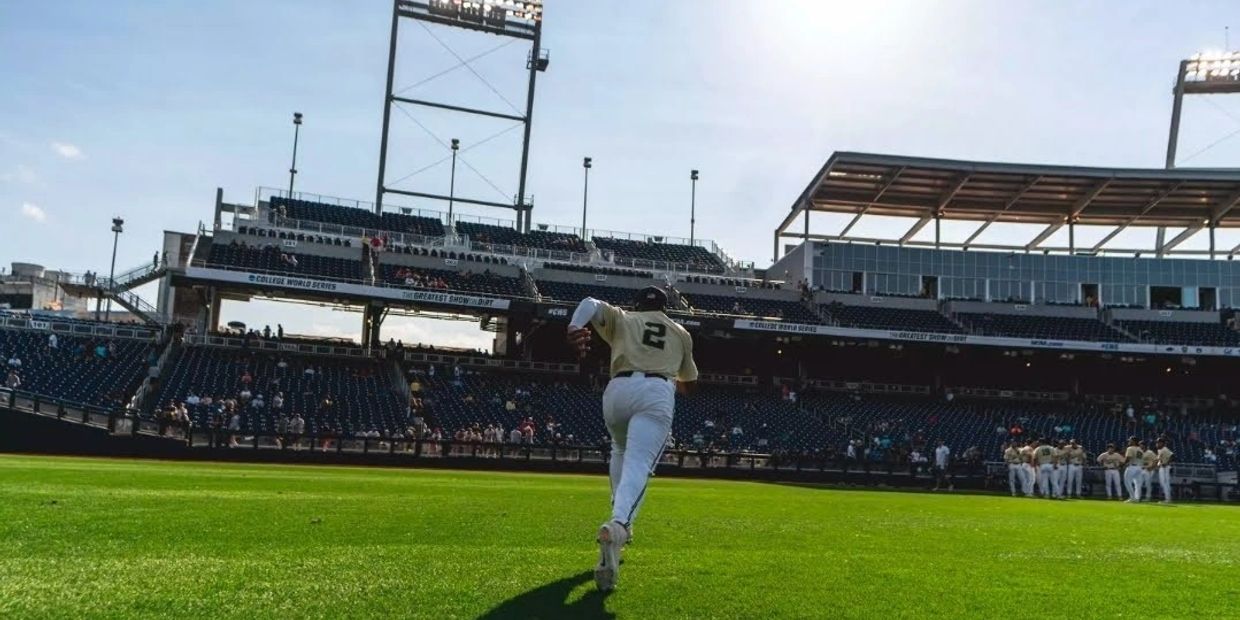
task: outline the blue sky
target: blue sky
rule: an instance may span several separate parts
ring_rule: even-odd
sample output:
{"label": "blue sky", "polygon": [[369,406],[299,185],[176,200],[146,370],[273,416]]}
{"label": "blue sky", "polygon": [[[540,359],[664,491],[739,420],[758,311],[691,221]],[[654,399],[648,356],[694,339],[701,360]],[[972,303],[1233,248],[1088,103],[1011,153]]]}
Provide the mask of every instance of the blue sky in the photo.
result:
{"label": "blue sky", "polygon": [[[592,155],[590,227],[688,236],[688,169],[700,168],[697,235],[717,240],[731,256],[768,263],[772,230],[808,179],[834,149],[1023,162],[1149,167],[1162,165],[1176,63],[1196,50],[1224,47],[1224,25],[1240,25],[1240,3],[968,1],[930,2],[547,0],[544,47],[551,52],[551,68],[539,78],[530,177],[537,222],[580,225],[582,155]],[[57,268],[106,270],[113,214],[127,218],[118,266],[147,261],[165,229],[190,230],[209,217],[214,188],[221,185],[230,201],[249,202],[257,185],[286,185],[293,110],[306,114],[299,161],[299,190],[368,200],[373,198],[390,9],[387,1],[117,1],[0,2],[0,215],[0,263],[25,259]],[[460,69],[405,94],[467,101],[499,110],[523,102],[524,50],[510,44],[476,63],[500,95]],[[1240,160],[1240,136],[1193,155],[1240,127],[1240,96],[1189,100],[1180,150],[1182,165],[1232,167]],[[458,193],[493,199],[515,192],[519,131],[511,131],[465,155],[499,190],[465,168],[458,172]],[[396,87],[404,88],[456,62],[413,24],[405,29]],[[441,159],[445,152],[421,129],[397,112],[389,180]],[[466,148],[509,126],[503,122],[463,124],[434,114],[418,117],[438,138],[460,137]],[[465,58],[489,50],[502,40],[434,31]],[[403,185],[443,190],[449,173],[441,163]],[[315,331],[353,330],[354,318],[321,311]],[[273,320],[293,307],[253,308],[257,320]],[[826,233],[839,228],[826,217],[815,223]]]}

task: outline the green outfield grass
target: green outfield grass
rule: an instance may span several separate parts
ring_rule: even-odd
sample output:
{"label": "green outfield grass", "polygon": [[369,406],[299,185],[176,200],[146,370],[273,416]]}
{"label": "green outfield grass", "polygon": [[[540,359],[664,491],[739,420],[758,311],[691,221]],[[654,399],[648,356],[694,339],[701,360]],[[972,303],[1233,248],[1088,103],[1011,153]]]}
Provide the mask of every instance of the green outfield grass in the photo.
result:
{"label": "green outfield grass", "polygon": [[0,618],[150,617],[177,618],[426,617],[816,618],[953,617],[1240,617],[1240,513],[1233,507],[1134,505],[1093,501],[1055,502],[1002,497],[832,490],[771,484],[654,479],[616,591],[606,598],[592,591],[593,533],[608,511],[606,478],[329,467],[248,465],[0,456]]}

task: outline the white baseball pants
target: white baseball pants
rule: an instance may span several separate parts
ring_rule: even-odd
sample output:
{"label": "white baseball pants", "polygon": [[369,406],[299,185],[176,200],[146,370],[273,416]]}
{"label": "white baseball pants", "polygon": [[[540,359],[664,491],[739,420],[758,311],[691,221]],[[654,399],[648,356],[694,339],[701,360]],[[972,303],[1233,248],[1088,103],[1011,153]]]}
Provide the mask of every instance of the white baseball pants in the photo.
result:
{"label": "white baseball pants", "polygon": [[1074,495],[1079,498],[1082,493],[1082,488],[1083,468],[1081,465],[1067,464],[1066,481],[1064,489],[1065,495],[1070,496]]}
{"label": "white baseball pants", "polygon": [[1055,481],[1056,479],[1056,473],[1052,464],[1044,464],[1039,466],[1037,479],[1039,491],[1043,498],[1050,498],[1058,485]]}
{"label": "white baseball pants", "polygon": [[1105,472],[1105,486],[1108,499],[1112,498],[1112,489],[1114,489],[1114,497],[1118,499],[1123,499],[1124,495],[1122,488],[1121,477],[1118,469],[1107,469]]}
{"label": "white baseball pants", "polygon": [[1015,496],[1017,493],[1018,483],[1023,490],[1024,486],[1024,478],[1021,464],[1008,464],[1008,478],[1011,495]]}
{"label": "white baseball pants", "polygon": [[1034,495],[1036,480],[1036,471],[1031,464],[1026,463],[1021,465],[1021,469],[1023,476],[1022,482],[1024,494],[1028,497],[1032,497]]}
{"label": "white baseball pants", "polygon": [[632,523],[644,498],[649,477],[653,472],[671,429],[675,402],[675,387],[673,381],[636,374],[631,377],[618,377],[611,380],[605,390],[602,401],[604,420],[612,439],[612,450],[609,472],[612,494],[612,518],[627,526]]}
{"label": "white baseball pants", "polygon": [[1125,483],[1130,499],[1136,501],[1140,501],[1143,483],[1142,479],[1143,475],[1141,467],[1136,465],[1129,465],[1124,472]]}
{"label": "white baseball pants", "polygon": [[1170,502],[1172,489],[1171,482],[1171,470],[1170,466],[1164,466],[1159,468],[1158,473],[1158,478],[1160,486],[1164,495],[1164,501]]}
{"label": "white baseball pants", "polygon": [[1142,475],[1141,481],[1143,486],[1143,489],[1141,497],[1147,501],[1151,500],[1153,496],[1152,491],[1152,485],[1154,473],[1149,470],[1142,469],[1141,475]]}

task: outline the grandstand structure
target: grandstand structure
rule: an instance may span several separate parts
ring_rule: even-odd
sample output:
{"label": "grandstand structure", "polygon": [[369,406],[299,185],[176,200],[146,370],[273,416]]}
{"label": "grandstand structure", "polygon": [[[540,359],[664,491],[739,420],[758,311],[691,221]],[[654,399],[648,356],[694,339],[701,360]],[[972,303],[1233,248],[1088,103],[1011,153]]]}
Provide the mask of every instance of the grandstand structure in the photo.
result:
{"label": "grandstand structure", "polygon": [[[244,449],[276,457],[315,451],[327,458],[376,452],[404,459],[508,460],[511,465],[561,457],[596,467],[606,456],[599,395],[606,378],[606,350],[577,359],[562,341],[573,306],[587,295],[625,306],[646,285],[668,289],[671,317],[692,332],[704,390],[678,400],[671,465],[747,475],[882,469],[889,482],[919,484],[917,454],[942,439],[964,456],[978,485],[1002,443],[1029,436],[1081,440],[1092,453],[1129,436],[1171,438],[1179,460],[1177,485],[1198,497],[1212,484],[1221,498],[1234,498],[1240,398],[1231,388],[1240,360],[1235,308],[1240,307],[1240,246],[1216,248],[1216,232],[1240,226],[1240,172],[1224,170],[1131,170],[960,161],[845,152],[833,153],[775,228],[775,255],[766,269],[731,258],[712,241],[532,223],[524,186],[535,76],[542,70],[541,12],[500,17],[492,3],[394,1],[393,47],[399,19],[469,21],[478,29],[513,28],[532,43],[520,190],[511,222],[383,202],[384,196],[426,197],[388,187],[380,170],[376,203],[262,187],[247,200],[229,199],[220,188],[196,229],[165,233],[152,262],[106,277],[14,265],[14,276],[0,281],[8,308],[0,314],[0,355],[10,376],[0,394],[6,417],[37,415],[101,427],[121,442],[143,435],[196,458]],[[346,309],[361,315],[356,339],[344,342],[234,329],[220,321],[222,302],[270,299]],[[496,335],[487,353],[436,350],[427,343],[397,343],[385,335],[384,321],[391,315],[468,318]],[[1018,244],[982,240],[989,228],[1006,224],[1037,224],[1041,232]],[[908,225],[883,238],[849,235],[867,216],[907,219]],[[811,232],[811,213],[849,214],[852,220],[837,233]],[[1152,247],[1111,247],[1126,229],[1157,229]],[[940,229],[943,219],[977,223],[965,241],[943,241]],[[106,299],[128,310],[124,324],[89,316]],[[521,435],[516,444],[484,445],[484,427]],[[1108,227],[1099,241],[1077,245],[1077,228]],[[1205,232],[1209,249],[1187,249],[1185,243]],[[395,102],[389,70],[386,111]],[[149,287],[157,292],[150,302],[136,292]],[[1066,228],[1067,244],[1049,243]],[[918,238],[933,223],[933,240]]]}
{"label": "grandstand structure", "polygon": [[[143,324],[120,327],[37,312],[6,314],[2,354],[41,360],[37,375],[9,394],[10,402],[56,412],[60,417],[93,420],[115,432],[171,435],[193,452],[245,448],[277,454],[294,448],[409,455],[411,459],[496,456],[470,435],[481,427],[536,428],[520,459],[571,452],[577,464],[605,455],[598,392],[605,379],[605,351],[578,361],[562,343],[571,306],[586,294],[623,305],[650,283],[669,288],[672,316],[694,334],[706,390],[679,403],[670,462],[683,468],[820,470],[875,467],[897,477],[918,471],[910,459],[937,438],[993,459],[1013,432],[1080,439],[1094,450],[1130,435],[1172,435],[1186,464],[1181,485],[1215,484],[1234,475],[1238,404],[1227,392],[1240,346],[1230,306],[1240,284],[1231,261],[1022,253],[874,244],[844,239],[808,239],[764,270],[734,261],[712,244],[646,234],[590,231],[544,224],[522,233],[518,224],[406,209],[376,212],[371,204],[261,188],[249,204],[225,202],[219,191],[210,222],[193,233],[165,233],[164,259],[109,280],[58,276],[66,295],[114,296],[129,282],[158,282],[159,299],[142,313]],[[287,336],[235,333],[218,321],[221,301],[266,298],[355,308],[364,317],[356,342],[333,342]],[[383,320],[391,312],[472,317],[496,332],[494,347],[485,354],[430,350],[418,342],[395,345],[383,336]],[[188,401],[188,429],[169,432],[166,411]],[[69,358],[59,361],[43,341],[48,333],[64,334]],[[91,357],[100,343],[132,342],[110,359]],[[864,445],[864,463],[844,460],[844,445]],[[297,441],[287,439],[291,413],[304,419]],[[69,376],[49,369],[74,366],[74,359],[91,360]]]}

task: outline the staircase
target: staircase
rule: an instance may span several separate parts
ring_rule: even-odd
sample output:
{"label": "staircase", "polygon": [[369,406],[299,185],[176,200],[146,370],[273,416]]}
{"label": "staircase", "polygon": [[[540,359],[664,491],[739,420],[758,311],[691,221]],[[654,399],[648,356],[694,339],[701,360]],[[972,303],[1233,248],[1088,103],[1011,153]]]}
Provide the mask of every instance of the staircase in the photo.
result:
{"label": "staircase", "polygon": [[164,325],[164,320],[159,314],[158,309],[130,290],[108,289],[101,289],[102,295],[114,301],[134,315],[151,325],[160,326]]}
{"label": "staircase", "polygon": [[93,275],[89,278],[82,274],[74,274],[60,282],[62,289],[71,294],[84,297],[100,297],[112,300],[150,325],[161,326],[165,322],[160,316],[157,308],[134,293],[131,289],[157,280],[165,275],[167,271],[166,266],[152,262],[123,272],[110,279]]}

